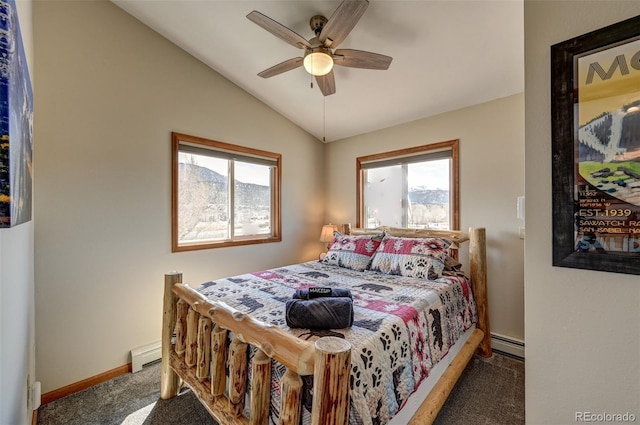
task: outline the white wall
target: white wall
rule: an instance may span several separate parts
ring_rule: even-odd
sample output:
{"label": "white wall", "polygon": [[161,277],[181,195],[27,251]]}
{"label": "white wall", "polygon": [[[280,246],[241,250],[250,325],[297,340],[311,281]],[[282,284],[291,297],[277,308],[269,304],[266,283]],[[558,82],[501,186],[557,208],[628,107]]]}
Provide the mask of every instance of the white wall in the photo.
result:
{"label": "white wall", "polygon": [[[31,423],[31,411],[27,398],[27,388],[35,381],[34,282],[33,271],[34,251],[33,220],[12,228],[0,230],[0,424],[13,425]],[[32,4],[30,0],[23,0],[16,3],[23,41],[32,79],[33,73]]]}
{"label": "white wall", "polygon": [[[182,269],[186,281],[196,285],[207,280],[316,258],[323,245],[317,240],[323,221],[324,204],[322,198],[323,148],[323,144],[109,2],[34,2],[35,72],[38,94],[35,104],[38,176],[36,191],[35,261],[38,377],[44,393],[128,363],[130,348],[160,340],[163,272]],[[170,131],[180,132],[282,153],[282,208],[283,242],[171,254],[170,249]]]}
{"label": "white wall", "polygon": [[637,276],[573,269],[552,267],[551,140],[550,101],[550,46],[636,15],[640,14],[640,1],[525,1],[525,100],[526,205],[527,227],[525,281],[527,353],[526,370],[526,420],[532,424],[575,424],[575,412],[634,414],[640,421],[640,280]]}
{"label": "white wall", "polygon": [[519,239],[518,230],[522,223],[516,217],[516,198],[524,194],[524,96],[520,94],[505,98],[328,144],[325,149],[327,203],[326,221],[335,223],[356,222],[356,157],[455,139],[460,139],[460,217],[462,229],[481,226],[487,229],[490,319],[492,331],[515,339],[524,340],[523,240]]}

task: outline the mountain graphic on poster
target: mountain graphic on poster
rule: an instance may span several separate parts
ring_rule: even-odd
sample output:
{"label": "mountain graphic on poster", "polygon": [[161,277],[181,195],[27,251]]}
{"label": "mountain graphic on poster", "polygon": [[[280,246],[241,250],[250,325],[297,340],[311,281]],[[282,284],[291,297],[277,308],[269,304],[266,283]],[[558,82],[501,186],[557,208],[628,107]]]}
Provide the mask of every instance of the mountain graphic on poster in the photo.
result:
{"label": "mountain graphic on poster", "polygon": [[613,111],[604,113],[579,128],[579,151],[580,175],[589,183],[600,190],[625,202],[636,205],[640,205],[640,99]]}

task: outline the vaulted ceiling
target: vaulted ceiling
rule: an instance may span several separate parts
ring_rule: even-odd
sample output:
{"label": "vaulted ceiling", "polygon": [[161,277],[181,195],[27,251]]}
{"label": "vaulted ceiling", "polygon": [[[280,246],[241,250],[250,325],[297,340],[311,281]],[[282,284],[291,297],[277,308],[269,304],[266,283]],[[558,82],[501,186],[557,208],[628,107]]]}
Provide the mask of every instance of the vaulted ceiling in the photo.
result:
{"label": "vaulted ceiling", "polygon": [[330,17],[341,1],[290,1],[268,0],[257,1],[183,0],[111,0],[118,6],[222,75],[319,139],[330,142],[503,97],[524,91],[524,59],[523,0],[455,0],[433,1],[372,0],[361,19],[338,48],[375,52],[394,57],[388,71],[334,67],[336,94],[324,97],[315,83],[311,89],[312,77],[302,67],[265,79],[258,76],[259,72],[288,59],[302,56],[303,52],[279,39],[245,17],[255,9],[308,39],[314,36],[309,24],[310,17],[318,14]]}

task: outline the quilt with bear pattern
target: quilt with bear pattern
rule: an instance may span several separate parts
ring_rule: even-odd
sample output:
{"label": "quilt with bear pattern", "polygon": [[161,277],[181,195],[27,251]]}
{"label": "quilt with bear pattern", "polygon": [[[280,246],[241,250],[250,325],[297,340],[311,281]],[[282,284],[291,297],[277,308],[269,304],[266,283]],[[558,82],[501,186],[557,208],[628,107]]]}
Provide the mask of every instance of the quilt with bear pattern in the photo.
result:
{"label": "quilt with bear pattern", "polygon": [[[371,271],[358,271],[314,261],[212,281],[203,284],[197,289],[210,299],[223,302],[259,320],[279,326],[300,338],[312,341],[324,336],[334,336],[347,339],[352,345],[352,361],[350,381],[351,397],[350,424],[385,424],[396,414],[419,384],[428,376],[430,370],[448,351],[461,335],[477,321],[476,308],[468,279],[462,275],[444,276],[436,280],[385,274]],[[353,297],[354,321],[350,328],[318,330],[288,328],[285,322],[285,304],[297,289],[306,289],[311,287],[329,287],[350,289]],[[271,423],[277,423],[280,403],[279,379],[284,373],[284,367],[274,360],[272,371]],[[303,398],[303,423],[310,423],[312,376],[303,377],[305,388]]]}

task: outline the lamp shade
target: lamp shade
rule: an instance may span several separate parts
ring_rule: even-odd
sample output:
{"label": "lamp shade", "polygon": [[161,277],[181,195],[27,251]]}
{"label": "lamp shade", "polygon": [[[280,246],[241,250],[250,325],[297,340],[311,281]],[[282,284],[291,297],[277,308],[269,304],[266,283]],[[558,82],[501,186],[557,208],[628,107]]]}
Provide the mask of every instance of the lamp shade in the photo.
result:
{"label": "lamp shade", "polygon": [[318,48],[305,55],[303,63],[305,68],[307,72],[315,76],[322,76],[328,74],[332,69],[334,64],[333,59],[326,49],[322,48]]}
{"label": "lamp shade", "polygon": [[329,224],[327,225],[323,225],[320,237],[320,241],[324,243],[332,242],[334,238],[334,231],[337,231],[337,226],[335,225]]}

